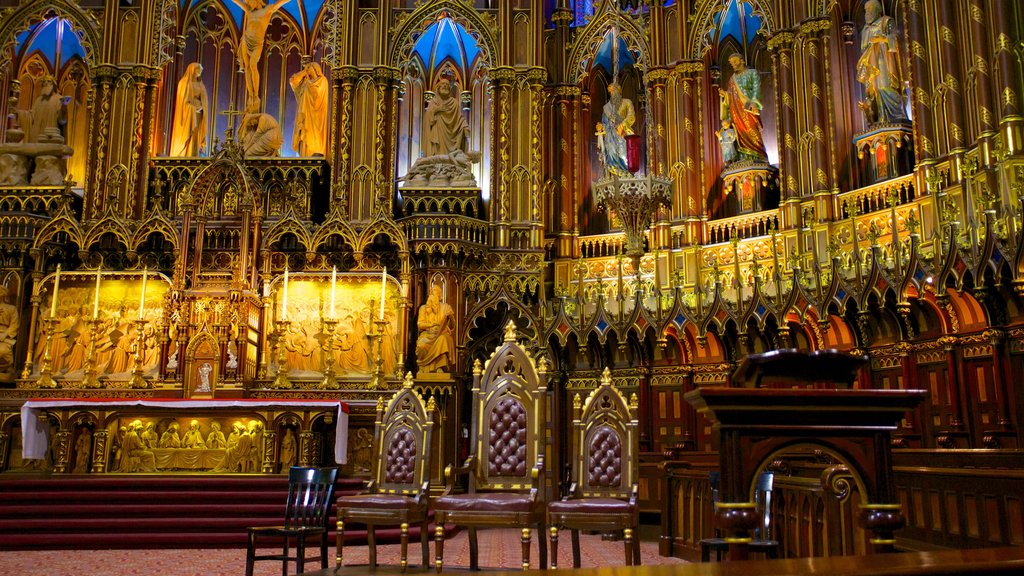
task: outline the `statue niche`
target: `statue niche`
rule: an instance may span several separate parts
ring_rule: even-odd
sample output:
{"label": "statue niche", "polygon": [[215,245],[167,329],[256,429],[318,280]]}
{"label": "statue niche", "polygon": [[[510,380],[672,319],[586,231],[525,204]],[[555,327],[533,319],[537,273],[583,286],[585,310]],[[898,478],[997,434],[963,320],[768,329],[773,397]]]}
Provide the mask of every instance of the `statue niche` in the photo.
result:
{"label": "statue niche", "polygon": [[15,116],[21,128],[14,127],[6,131],[7,143],[0,145],[0,185],[19,186],[29,185],[40,186],[61,186],[67,173],[66,158],[72,155],[73,151],[66,143],[61,129],[67,124],[67,106],[72,98],[57,93],[55,79],[48,75],[42,79],[41,91],[28,110],[16,109]]}
{"label": "statue niche", "polygon": [[472,171],[472,165],[480,160],[480,152],[468,150],[469,126],[464,116],[454,83],[450,78],[442,78],[437,82],[436,93],[425,109],[422,137],[424,155],[413,163],[407,174],[397,180],[405,182],[405,187],[476,187],[477,183]]}

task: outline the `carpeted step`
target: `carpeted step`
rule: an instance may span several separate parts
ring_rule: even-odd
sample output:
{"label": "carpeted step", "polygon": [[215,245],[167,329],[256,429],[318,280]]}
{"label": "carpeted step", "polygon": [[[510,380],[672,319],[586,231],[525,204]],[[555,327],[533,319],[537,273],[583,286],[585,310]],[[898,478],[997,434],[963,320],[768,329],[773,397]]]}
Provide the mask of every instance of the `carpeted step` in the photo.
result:
{"label": "carpeted step", "polygon": [[[0,550],[41,549],[241,548],[247,544],[247,526],[276,525],[281,522],[287,491],[287,479],[282,476],[88,476],[82,475],[40,476],[25,475],[0,477]],[[357,493],[365,484],[360,478],[345,478],[338,481],[335,492],[339,495]],[[397,527],[377,529],[376,538],[379,543],[397,543],[400,533]],[[356,545],[366,541],[365,527],[353,525],[346,532],[345,541]],[[410,527],[410,539],[419,540],[419,527]],[[330,539],[334,539],[332,518]]]}

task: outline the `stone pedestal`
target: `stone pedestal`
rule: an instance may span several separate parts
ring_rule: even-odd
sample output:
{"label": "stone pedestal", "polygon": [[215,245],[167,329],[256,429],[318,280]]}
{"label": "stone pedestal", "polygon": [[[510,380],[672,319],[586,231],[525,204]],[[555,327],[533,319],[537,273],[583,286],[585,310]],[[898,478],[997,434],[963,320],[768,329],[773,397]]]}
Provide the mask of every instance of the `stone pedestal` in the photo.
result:
{"label": "stone pedestal", "polygon": [[908,123],[898,123],[873,126],[867,131],[854,135],[854,144],[859,162],[859,170],[863,185],[868,185],[898,177],[912,172],[914,163],[912,126]]}
{"label": "stone pedestal", "polygon": [[23,186],[28,184],[42,186],[58,186],[63,184],[67,172],[65,159],[73,154],[73,150],[64,143],[64,139],[56,128],[50,128],[44,133],[39,142],[29,143],[10,141],[11,131],[8,131],[9,143],[0,144],[0,186]]}
{"label": "stone pedestal", "polygon": [[29,157],[20,154],[8,153],[4,153],[0,155],[0,186],[24,186],[29,184],[29,173],[30,161]]}

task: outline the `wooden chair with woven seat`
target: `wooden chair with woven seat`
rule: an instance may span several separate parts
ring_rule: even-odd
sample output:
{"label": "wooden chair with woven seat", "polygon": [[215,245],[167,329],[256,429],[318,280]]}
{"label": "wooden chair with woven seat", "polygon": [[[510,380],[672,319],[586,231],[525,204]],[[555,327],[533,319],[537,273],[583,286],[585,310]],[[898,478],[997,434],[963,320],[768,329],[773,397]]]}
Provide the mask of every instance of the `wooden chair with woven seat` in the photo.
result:
{"label": "wooden chair with woven seat", "polygon": [[[282,561],[282,575],[287,576],[289,561],[295,561],[298,574],[305,571],[306,540],[316,536],[319,540],[321,568],[327,568],[327,526],[338,471],[337,467],[323,468],[300,467],[296,466],[289,470],[289,487],[283,526],[248,527],[248,543],[246,561],[246,576],[252,576],[254,561],[273,560]],[[283,554],[256,555],[259,537],[282,539]],[[295,556],[289,554],[290,543],[295,540]]]}
{"label": "wooden chair with woven seat", "polygon": [[551,568],[556,569],[559,529],[571,529],[574,568],[580,568],[579,531],[623,532],[626,565],[640,565],[640,554],[637,530],[639,525],[638,494],[638,404],[635,394],[628,402],[612,384],[610,371],[606,367],[597,386],[582,403],[578,393],[573,400],[572,484],[563,499],[548,504],[548,519],[551,543]]}
{"label": "wooden chair with woven seat", "polygon": [[[750,551],[763,554],[767,558],[773,559],[778,558],[780,545],[779,541],[771,538],[771,500],[774,481],[774,474],[770,472],[762,472],[759,476],[755,487],[754,500],[758,517],[758,525],[755,529],[752,540],[748,544]],[[724,537],[702,538],[699,543],[701,550],[701,562],[710,562],[711,551],[715,552],[716,560],[722,561],[722,555],[728,551],[729,543]],[[716,506],[718,502],[718,488],[720,476],[720,472],[715,471],[708,473],[712,489],[712,499]]]}
{"label": "wooden chair with woven seat", "polygon": [[[472,452],[461,468],[448,467],[445,472],[446,491],[434,501],[436,554],[435,567],[440,573],[443,566],[444,532],[445,522],[467,527],[470,546],[470,569],[479,569],[478,560],[477,529],[517,527],[522,530],[522,566],[528,570],[530,563],[530,547],[533,529],[539,531],[540,567],[547,569],[547,545],[543,536],[545,515],[545,483],[543,473],[549,423],[546,408],[547,362],[543,359],[536,363],[528,352],[518,344],[515,323],[509,322],[505,329],[504,340],[482,367],[478,359],[473,368],[472,411],[470,448]],[[468,475],[468,492],[460,494],[454,493],[455,481],[459,475]]]}
{"label": "wooden chair with woven seat", "polygon": [[383,398],[378,399],[375,427],[376,443],[380,450],[376,458],[374,479],[369,483],[365,493],[339,497],[337,503],[336,562],[339,569],[343,562],[344,531],[348,522],[366,524],[370,567],[376,568],[375,526],[399,526],[401,546],[400,564],[403,571],[407,568],[408,531],[411,525],[419,525],[422,550],[422,567],[430,567],[428,518],[431,442],[435,424],[436,406],[433,397],[425,404],[413,387],[413,374],[408,373],[401,388],[385,406]]}

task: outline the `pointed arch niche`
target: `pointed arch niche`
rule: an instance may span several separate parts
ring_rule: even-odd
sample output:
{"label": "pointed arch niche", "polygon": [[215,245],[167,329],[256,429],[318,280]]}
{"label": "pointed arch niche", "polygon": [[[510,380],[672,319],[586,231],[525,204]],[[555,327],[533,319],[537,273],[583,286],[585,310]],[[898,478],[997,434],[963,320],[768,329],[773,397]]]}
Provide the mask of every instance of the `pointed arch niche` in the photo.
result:
{"label": "pointed arch niche", "polygon": [[396,158],[396,177],[406,174],[410,166],[423,154],[421,143],[424,111],[433,95],[437,82],[443,78],[451,78],[461,99],[464,113],[470,130],[469,149],[481,152],[481,160],[473,166],[473,173],[481,189],[485,205],[490,198],[491,132],[490,122],[492,102],[489,93],[488,72],[491,66],[488,43],[482,39],[472,23],[461,18],[454,11],[440,10],[430,18],[424,20],[421,28],[410,35],[408,56],[398,62],[402,77],[400,96]]}
{"label": "pointed arch niche", "polygon": [[[160,96],[161,110],[158,129],[154,131],[153,149],[157,155],[167,155],[170,145],[172,120],[176,103],[176,86],[189,64],[198,63],[203,66],[202,79],[209,96],[210,111],[205,155],[209,155],[215,138],[222,141],[230,121],[237,127],[238,119],[223,113],[229,110],[242,110],[244,105],[244,79],[240,73],[237,57],[244,17],[242,10],[233,0],[182,0],[175,24],[179,45],[174,59],[165,67]],[[274,15],[267,31],[260,66],[261,111],[275,117],[283,132],[282,156],[291,157],[299,156],[293,143],[293,134],[298,105],[288,79],[308,61],[317,62],[328,72],[330,67],[323,63],[326,38],[330,31],[325,21],[325,0],[289,0]]]}
{"label": "pointed arch niche", "polygon": [[87,101],[91,85],[86,49],[83,43],[83,32],[77,29],[69,19],[51,13],[18,33],[15,37],[10,68],[11,78],[19,82],[20,94],[15,107],[19,109],[31,109],[33,103],[40,94],[44,77],[53,77],[56,91],[70,99],[67,105],[67,124],[62,128],[65,141],[75,152],[68,160],[68,174],[76,183],[83,183],[86,175],[89,130]]}
{"label": "pointed arch niche", "polygon": [[[588,143],[582,171],[587,187],[603,176],[595,134],[597,125],[602,119],[602,111],[609,98],[609,86],[615,81],[614,58],[616,51],[618,60],[618,82],[621,87],[623,99],[630,99],[634,103],[636,119],[633,128],[635,134],[647,135],[647,105],[643,72],[643,56],[632,47],[621,29],[618,34],[613,33],[610,20],[604,23],[605,28],[598,43],[592,45],[592,53],[584,58],[585,73],[580,79],[582,92],[591,96],[591,107],[584,109],[584,130]],[[596,199],[589,193],[583,196],[577,214],[581,235],[601,234],[621,229],[614,214],[598,209]],[[647,156],[647,140],[645,136],[641,165],[646,166]]]}

